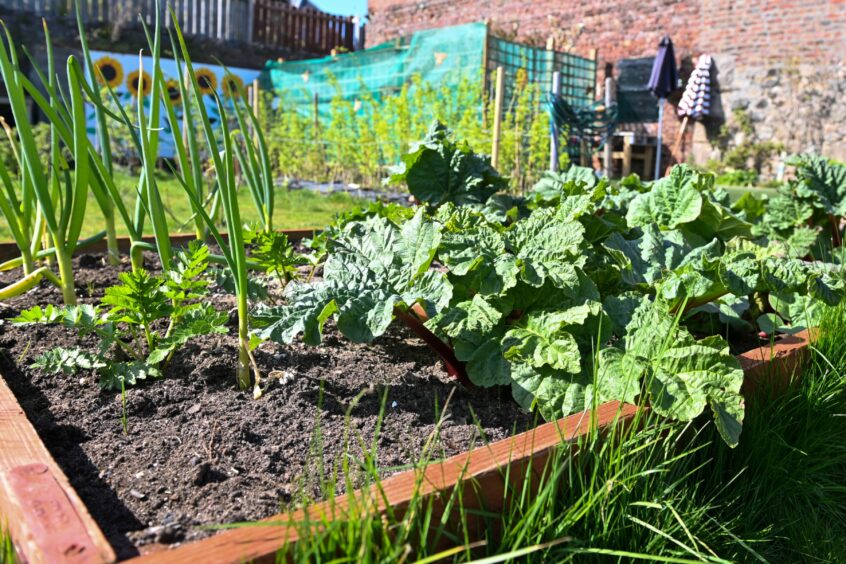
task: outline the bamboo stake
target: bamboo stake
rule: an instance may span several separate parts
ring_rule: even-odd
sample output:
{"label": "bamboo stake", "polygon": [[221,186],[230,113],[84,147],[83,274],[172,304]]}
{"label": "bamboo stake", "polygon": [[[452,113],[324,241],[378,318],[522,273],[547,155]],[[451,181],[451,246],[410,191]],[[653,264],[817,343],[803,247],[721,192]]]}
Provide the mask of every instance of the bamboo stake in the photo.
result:
{"label": "bamboo stake", "polygon": [[674,144],[672,150],[672,155],[675,156],[678,152],[680,148],[683,137],[689,118],[690,117],[686,115],[683,120],[678,133]]}
{"label": "bamboo stake", "polygon": [[[558,171],[559,164],[558,160],[559,144],[559,133],[558,126],[553,122],[551,129],[550,142],[550,170],[554,172]],[[552,93],[556,98],[560,94],[561,84],[559,71],[554,71],[552,77]]]}
{"label": "bamboo stake", "polygon": [[504,90],[504,70],[502,66],[498,66],[496,70],[496,78],[495,99],[494,112],[493,135],[491,158],[491,164],[493,168],[497,168],[499,157],[499,149],[501,137],[502,114]]}
{"label": "bamboo stake", "polygon": [[[605,86],[604,99],[606,112],[610,110],[615,101],[615,83],[613,77],[608,76],[605,80]],[[604,151],[604,165],[606,178],[610,178],[612,174],[613,164],[613,155],[612,138],[609,136],[606,140]]]}

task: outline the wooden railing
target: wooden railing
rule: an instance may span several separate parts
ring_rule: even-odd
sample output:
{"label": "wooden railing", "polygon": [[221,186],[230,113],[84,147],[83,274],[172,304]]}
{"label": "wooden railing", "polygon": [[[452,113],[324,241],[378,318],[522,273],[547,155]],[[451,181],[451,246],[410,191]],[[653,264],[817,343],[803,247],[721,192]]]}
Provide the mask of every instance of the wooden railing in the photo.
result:
{"label": "wooden railing", "polygon": [[253,36],[254,42],[265,45],[312,53],[328,54],[332,49],[341,48],[351,51],[356,49],[355,24],[352,17],[335,16],[309,9],[296,9],[276,0],[255,0],[255,10]]}
{"label": "wooden railing", "polygon": [[[273,47],[279,47],[311,54],[326,54],[338,47],[353,51],[356,46],[355,31],[356,25],[352,17],[335,16],[309,9],[294,9],[282,0],[0,0],[0,7],[32,13],[38,16],[73,16],[78,3],[82,20],[87,23],[105,23],[131,25],[136,22],[139,14],[147,24],[153,24],[157,2],[163,17],[171,6],[181,28],[186,35],[206,37],[211,39],[241,41]],[[172,25],[169,17],[165,17],[166,26]]]}

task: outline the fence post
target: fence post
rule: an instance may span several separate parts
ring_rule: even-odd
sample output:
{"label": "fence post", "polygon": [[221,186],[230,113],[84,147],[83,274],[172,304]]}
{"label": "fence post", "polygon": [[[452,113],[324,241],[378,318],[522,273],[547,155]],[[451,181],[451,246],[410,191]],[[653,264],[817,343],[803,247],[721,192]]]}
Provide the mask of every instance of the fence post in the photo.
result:
{"label": "fence post", "polygon": [[250,101],[252,108],[252,110],[257,120],[260,120],[260,91],[259,82],[258,78],[253,80],[252,85]]}
{"label": "fence post", "polygon": [[[604,150],[604,166],[606,178],[611,178],[613,167],[613,158],[612,136],[608,135],[606,139]],[[609,76],[605,80],[604,102],[607,113],[615,102],[615,82],[613,77]]]}
{"label": "fence post", "polygon": [[491,166],[496,169],[498,165],[501,132],[501,128],[504,88],[504,70],[502,66],[498,66],[496,70],[495,97],[494,111],[493,136],[491,158]]}
{"label": "fence post", "polygon": [[[550,146],[550,163],[549,167],[551,171],[558,172],[559,132],[558,127],[553,116],[551,116],[552,121],[551,125]],[[554,71],[552,75],[552,87],[551,89],[555,99],[560,95],[561,84],[559,71]]]}
{"label": "fence post", "polygon": [[255,14],[254,16],[255,8],[255,0],[248,0],[247,30],[246,33],[246,41],[249,45],[253,43],[253,37],[255,21]]}

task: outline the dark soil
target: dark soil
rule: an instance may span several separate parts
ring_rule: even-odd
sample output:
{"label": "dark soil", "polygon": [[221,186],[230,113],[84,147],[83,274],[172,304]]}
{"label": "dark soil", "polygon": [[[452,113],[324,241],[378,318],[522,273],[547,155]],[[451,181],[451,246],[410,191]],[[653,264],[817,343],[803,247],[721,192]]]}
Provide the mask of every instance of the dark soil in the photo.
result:
{"label": "dark soil", "polygon": [[[0,320],[0,370],[48,447],[121,557],[132,556],[142,544],[182,542],[211,534],[197,526],[259,519],[272,515],[306,497],[319,498],[321,478],[339,465],[345,452],[360,460],[360,439],[371,445],[383,405],[385,417],[377,439],[378,463],[385,476],[419,460],[448,396],[452,394],[434,457],[457,454],[484,440],[497,440],[532,426],[532,417],[519,410],[507,390],[464,390],[447,376],[429,348],[398,324],[369,346],[343,341],[333,327],[328,327],[323,345],[315,347],[262,344],[255,356],[265,377],[275,370],[287,381],[275,377],[260,400],[236,389],[234,378],[237,357],[234,325],[228,334],[196,339],[175,354],[162,379],[148,382],[127,391],[128,436],[122,431],[120,393],[100,390],[93,374],[51,375],[27,367],[37,356],[56,345],[94,347],[96,342],[58,326],[17,327]],[[94,302],[128,265],[105,268],[99,255],[82,255],[74,261],[80,302]],[[47,285],[0,305],[0,319],[5,320],[30,306],[61,302],[60,292],[52,286]],[[214,294],[214,304],[223,311],[235,306],[231,295]],[[19,272],[0,273],[0,286],[13,281]]]}

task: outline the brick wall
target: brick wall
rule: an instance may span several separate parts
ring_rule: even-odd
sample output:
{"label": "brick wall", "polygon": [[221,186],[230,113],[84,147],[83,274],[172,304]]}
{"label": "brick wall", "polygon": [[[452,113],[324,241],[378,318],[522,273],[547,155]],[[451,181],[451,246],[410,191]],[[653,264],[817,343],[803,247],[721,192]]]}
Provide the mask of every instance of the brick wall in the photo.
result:
{"label": "brick wall", "polygon": [[[717,117],[696,135],[703,143],[694,144],[692,129],[675,159],[702,161],[720,156],[713,144],[723,119],[731,123],[733,110],[744,109],[752,119],[758,140],[782,142],[788,151],[814,150],[845,161],[846,157],[846,0],[485,0],[369,0],[368,46],[422,29],[486,20],[497,34],[514,35],[517,39],[543,45],[551,35],[556,41],[556,47],[585,55],[598,48],[600,65],[623,58],[653,55],[660,36],[666,33],[673,37],[677,58],[688,63],[704,51],[714,55],[717,71]],[[671,145],[679,126],[673,107],[666,108],[665,144]]]}

